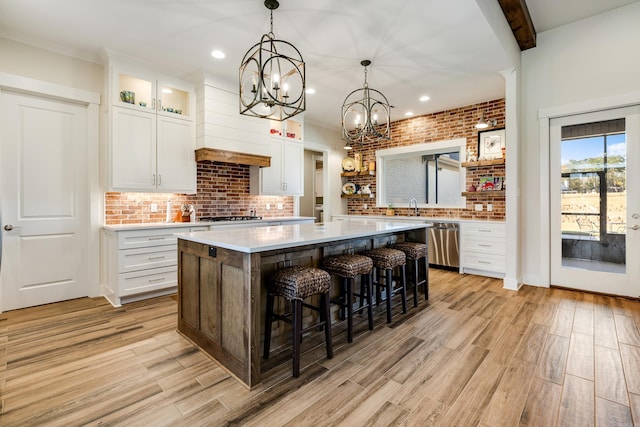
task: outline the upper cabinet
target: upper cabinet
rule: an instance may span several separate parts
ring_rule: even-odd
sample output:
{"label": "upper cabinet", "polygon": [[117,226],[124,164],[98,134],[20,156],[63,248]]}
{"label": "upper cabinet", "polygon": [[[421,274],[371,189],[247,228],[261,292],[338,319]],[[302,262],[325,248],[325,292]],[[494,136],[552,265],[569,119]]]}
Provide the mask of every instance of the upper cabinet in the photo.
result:
{"label": "upper cabinet", "polygon": [[109,188],[115,191],[125,191],[191,193],[196,193],[195,132],[195,89],[192,84],[165,77],[137,67],[111,63],[110,68],[110,99],[110,164],[108,169],[110,173]]}
{"label": "upper cabinet", "polygon": [[267,155],[271,156],[271,166],[267,168],[253,169],[251,176],[251,193],[263,195],[296,196],[302,196],[304,192],[304,162],[303,123],[299,120],[290,119],[282,122],[270,121],[268,151]]}

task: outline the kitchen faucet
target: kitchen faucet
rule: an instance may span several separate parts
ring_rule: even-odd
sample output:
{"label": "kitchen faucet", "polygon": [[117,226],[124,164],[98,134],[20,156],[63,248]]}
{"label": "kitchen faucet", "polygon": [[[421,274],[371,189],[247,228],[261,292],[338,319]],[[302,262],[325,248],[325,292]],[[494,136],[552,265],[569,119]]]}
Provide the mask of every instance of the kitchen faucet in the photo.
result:
{"label": "kitchen faucet", "polygon": [[420,216],[419,212],[418,207],[417,199],[414,197],[412,197],[409,202],[409,209],[411,208],[411,204],[414,203],[415,205],[415,211],[414,209],[415,216]]}

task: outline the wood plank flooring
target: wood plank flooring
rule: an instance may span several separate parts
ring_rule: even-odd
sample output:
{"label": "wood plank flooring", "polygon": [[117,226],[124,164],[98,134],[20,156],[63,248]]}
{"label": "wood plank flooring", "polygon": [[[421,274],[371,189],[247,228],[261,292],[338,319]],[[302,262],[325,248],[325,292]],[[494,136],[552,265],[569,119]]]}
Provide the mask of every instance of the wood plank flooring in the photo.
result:
{"label": "wood plank flooring", "polygon": [[402,315],[394,311],[394,323],[386,325],[383,311],[377,314],[375,331],[368,331],[365,320],[359,317],[353,344],[347,344],[344,324],[334,327],[334,359],[325,359],[321,333],[304,340],[301,376],[293,380],[288,349],[276,352],[265,365],[264,382],[249,392],[176,331],[176,301],[168,296],[112,308],[103,298],[86,298],[0,314],[0,426],[64,426],[87,425],[165,426],[236,425],[271,426],[528,426],[631,426],[640,422],[640,302],[566,290],[525,287],[517,292],[504,290],[500,280],[431,269],[430,300]]}

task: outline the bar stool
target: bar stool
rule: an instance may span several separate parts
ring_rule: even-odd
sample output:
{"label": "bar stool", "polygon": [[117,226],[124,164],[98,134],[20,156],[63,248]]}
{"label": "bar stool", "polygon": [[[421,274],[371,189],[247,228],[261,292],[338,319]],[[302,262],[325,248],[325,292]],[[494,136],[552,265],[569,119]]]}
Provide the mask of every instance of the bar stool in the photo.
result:
{"label": "bar stool", "polygon": [[[331,359],[333,355],[329,293],[330,287],[330,275],[325,271],[317,268],[298,266],[291,266],[275,271],[267,288],[267,303],[264,339],[264,358],[268,359],[270,350],[271,332],[271,325],[274,320],[281,320],[292,325],[293,369],[293,376],[298,378],[300,367],[300,345],[303,333],[309,330],[324,326],[327,358]],[[302,311],[303,307],[309,308],[318,312],[321,320],[315,324],[302,330]],[[274,306],[275,296],[282,297],[291,302],[292,312],[282,314],[274,313]],[[320,306],[316,307],[303,302],[304,299],[316,294],[320,295]]]}
{"label": "bar stool", "polygon": [[[424,288],[425,300],[428,300],[428,265],[426,264],[427,260],[427,244],[415,242],[404,242],[400,243],[397,243],[392,247],[405,253],[407,261],[412,263],[413,271],[414,308],[418,306],[418,287],[423,284]],[[425,272],[423,280],[419,280],[419,260],[423,258],[425,259]]]}
{"label": "bar stool", "polygon": [[[407,313],[406,286],[406,272],[405,268],[406,262],[406,257],[403,251],[386,247],[382,247],[365,252],[364,255],[372,259],[375,270],[374,279],[373,283],[376,287],[376,300],[378,305],[380,300],[380,288],[386,288],[386,295],[387,323],[391,323],[392,318],[391,309],[391,297],[399,292],[402,298],[402,312]],[[401,272],[400,276],[401,284],[399,288],[393,290],[393,269],[400,266]],[[385,279],[383,284],[380,279],[380,270],[384,270],[385,274]]]}
{"label": "bar stool", "polygon": [[[340,296],[332,301],[340,306],[341,319],[345,318],[344,311],[346,307],[347,331],[347,340],[350,344],[353,340],[353,313],[367,309],[369,330],[373,330],[372,295],[372,285],[371,274],[373,267],[373,261],[368,257],[356,254],[344,254],[325,257],[322,262],[322,268],[331,274],[341,278],[341,285]],[[360,293],[355,293],[353,288],[356,276],[361,275],[361,288]],[[360,305],[358,309],[353,310],[353,297],[360,297]],[[363,300],[367,301],[367,305],[363,305]]]}

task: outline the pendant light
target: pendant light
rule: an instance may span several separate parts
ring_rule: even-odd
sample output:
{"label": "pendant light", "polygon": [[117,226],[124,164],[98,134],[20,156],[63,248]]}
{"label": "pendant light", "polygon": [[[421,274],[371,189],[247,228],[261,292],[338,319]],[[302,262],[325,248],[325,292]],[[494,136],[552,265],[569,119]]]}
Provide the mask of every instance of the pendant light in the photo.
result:
{"label": "pendant light", "polygon": [[371,60],[364,60],[359,63],[364,67],[364,84],[362,88],[353,91],[346,97],[342,107],[342,134],[344,139],[351,143],[357,143],[362,144],[366,142],[373,142],[383,139],[390,139],[390,106],[386,97],[380,92],[374,89],[369,88],[367,80],[367,67],[371,64]]}
{"label": "pendant light", "polygon": [[279,7],[278,0],[264,0],[264,6],[271,11],[270,32],[262,36],[260,42],[251,47],[244,56],[239,71],[240,114],[281,121],[305,111],[306,107],[305,86],[305,63],[298,49],[290,43],[282,40],[277,40],[273,32],[273,11]]}

